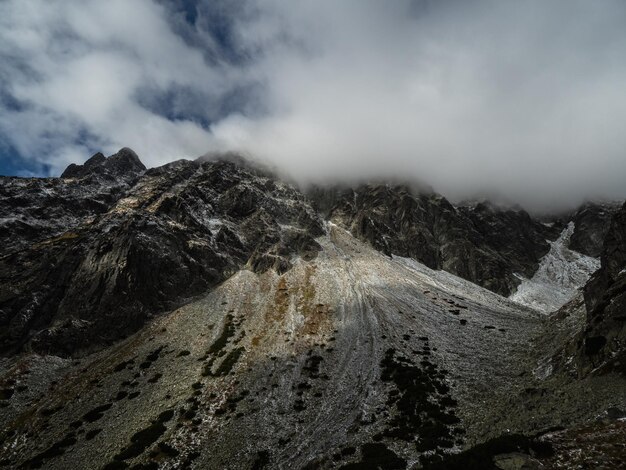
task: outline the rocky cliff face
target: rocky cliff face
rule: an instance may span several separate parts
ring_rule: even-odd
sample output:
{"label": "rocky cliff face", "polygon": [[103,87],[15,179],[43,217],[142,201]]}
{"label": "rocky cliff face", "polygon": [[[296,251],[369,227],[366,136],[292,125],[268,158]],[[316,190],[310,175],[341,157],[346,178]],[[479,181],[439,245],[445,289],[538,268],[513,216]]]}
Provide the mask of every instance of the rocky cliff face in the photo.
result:
{"label": "rocky cliff face", "polygon": [[[151,315],[172,308],[185,299],[205,291],[247,264],[256,272],[273,268],[280,272],[289,269],[291,256],[314,257],[319,247],[313,238],[322,234],[322,223],[299,192],[263,173],[225,161],[180,161],[142,173],[144,168],[132,151],[125,149],[107,159],[97,154],[82,166],[71,165],[60,178],[23,183],[33,186],[20,190],[22,182],[9,180],[12,195],[4,199],[5,211],[14,206],[25,213],[32,235],[12,244],[6,254],[0,258],[0,301],[1,349],[7,351],[27,345],[38,351],[65,355],[98,348],[137,330]],[[73,217],[55,217],[57,212],[72,213]],[[90,212],[92,201],[104,200]],[[10,221],[6,234],[13,232]]]}
{"label": "rocky cliff face", "polygon": [[132,150],[126,148],[106,159],[100,152],[93,156],[83,165],[70,165],[60,178],[26,178],[0,177],[0,253],[4,254],[24,248],[33,243],[56,236],[107,211],[138,179],[146,169]]}
{"label": "rocky cliff face", "polygon": [[580,207],[570,218],[575,224],[575,229],[570,241],[570,249],[592,257],[601,257],[604,240],[611,224],[612,217],[619,211],[620,205],[616,204],[587,202]]}
{"label": "rocky cliff face", "polygon": [[520,281],[516,273],[529,277],[536,271],[539,259],[550,250],[548,240],[556,238],[560,232],[559,227],[545,225],[533,219],[524,210],[502,210],[486,203],[456,208],[443,197],[434,193],[415,192],[406,186],[378,185],[362,185],[354,189],[332,191],[318,189],[311,192],[312,197],[323,211],[327,212],[330,219],[348,229],[356,236],[371,243],[375,248],[385,253],[414,258],[434,269],[443,269],[503,295],[508,295],[513,292]]}
{"label": "rocky cliff face", "polygon": [[482,243],[502,257],[507,264],[507,276],[511,272],[520,274],[526,277],[531,277],[537,270],[538,262],[550,249],[549,241],[555,240],[559,235],[563,227],[559,223],[548,225],[544,224],[534,219],[523,209],[501,209],[486,202],[482,202],[473,206],[465,206],[460,209],[472,222],[476,229],[482,236]]}
{"label": "rocky cliff face", "polygon": [[602,372],[615,369],[625,372],[626,356],[626,203],[613,217],[604,240],[601,258],[601,267],[593,276],[584,289],[584,296],[587,313],[586,328],[580,336],[578,342],[579,356],[583,373],[600,368]]}

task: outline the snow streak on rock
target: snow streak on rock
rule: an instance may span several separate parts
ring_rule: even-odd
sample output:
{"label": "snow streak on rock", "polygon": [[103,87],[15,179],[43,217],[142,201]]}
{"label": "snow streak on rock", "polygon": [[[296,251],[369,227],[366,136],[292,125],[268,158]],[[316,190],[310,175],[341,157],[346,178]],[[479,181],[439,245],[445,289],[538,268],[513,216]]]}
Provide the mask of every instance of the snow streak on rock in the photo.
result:
{"label": "snow streak on rock", "polygon": [[595,258],[581,254],[568,248],[569,242],[575,227],[574,223],[570,221],[557,240],[551,243],[550,251],[542,258],[538,269],[530,280],[519,276],[522,281],[515,293],[510,296],[511,300],[547,313],[558,309],[573,298],[577,290],[587,282],[592,273],[600,267],[600,261]]}

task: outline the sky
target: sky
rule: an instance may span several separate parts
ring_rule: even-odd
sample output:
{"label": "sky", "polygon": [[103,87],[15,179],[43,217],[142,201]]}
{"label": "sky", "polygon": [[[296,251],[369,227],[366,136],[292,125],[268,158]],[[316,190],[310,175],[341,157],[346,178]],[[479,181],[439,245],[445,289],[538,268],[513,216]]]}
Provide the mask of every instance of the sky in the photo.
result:
{"label": "sky", "polygon": [[276,167],[303,183],[393,177],[424,182],[453,199],[496,194],[531,208],[575,204],[587,198],[626,199],[626,3],[622,0],[393,0],[297,0],[5,0],[0,3],[0,175],[57,176],[70,163],[80,163],[99,150],[108,155],[125,146],[133,148],[148,167],[218,151],[236,151]]}

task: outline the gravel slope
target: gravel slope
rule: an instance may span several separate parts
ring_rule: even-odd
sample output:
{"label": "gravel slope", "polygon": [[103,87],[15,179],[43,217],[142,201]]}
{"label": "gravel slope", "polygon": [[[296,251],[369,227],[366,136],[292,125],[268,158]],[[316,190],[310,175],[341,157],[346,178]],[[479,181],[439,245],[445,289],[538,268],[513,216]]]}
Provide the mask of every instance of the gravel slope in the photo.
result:
{"label": "gravel slope", "polygon": [[[440,455],[460,450],[506,432],[531,433],[592,418],[609,408],[626,406],[623,379],[607,376],[575,381],[565,374],[537,373],[539,365],[554,352],[544,333],[555,320],[447,273],[431,270],[410,259],[386,257],[330,223],[327,234],[316,240],[323,247],[315,261],[292,258],[293,268],[280,276],[271,270],[259,275],[243,269],[203,298],[153,320],[139,332],[116,345],[74,363],[27,355],[2,362],[0,380],[13,393],[2,401],[0,463],[8,467],[65,469],[70,468],[340,468],[408,468],[431,464]],[[565,336],[579,323],[571,321],[562,323]]]}

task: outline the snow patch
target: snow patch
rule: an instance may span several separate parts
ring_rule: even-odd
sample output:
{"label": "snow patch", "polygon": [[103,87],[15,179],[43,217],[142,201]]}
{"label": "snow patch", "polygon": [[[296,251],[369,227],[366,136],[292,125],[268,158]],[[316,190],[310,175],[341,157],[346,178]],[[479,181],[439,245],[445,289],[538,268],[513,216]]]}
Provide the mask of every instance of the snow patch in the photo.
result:
{"label": "snow patch", "polygon": [[558,309],[573,298],[577,290],[585,284],[593,273],[600,267],[600,260],[587,256],[567,248],[575,226],[574,222],[570,222],[560,235],[558,239],[550,243],[550,250],[540,261],[539,268],[531,279],[527,279],[519,275],[518,276],[522,281],[517,290],[509,298],[516,302],[546,313],[554,311]]}

